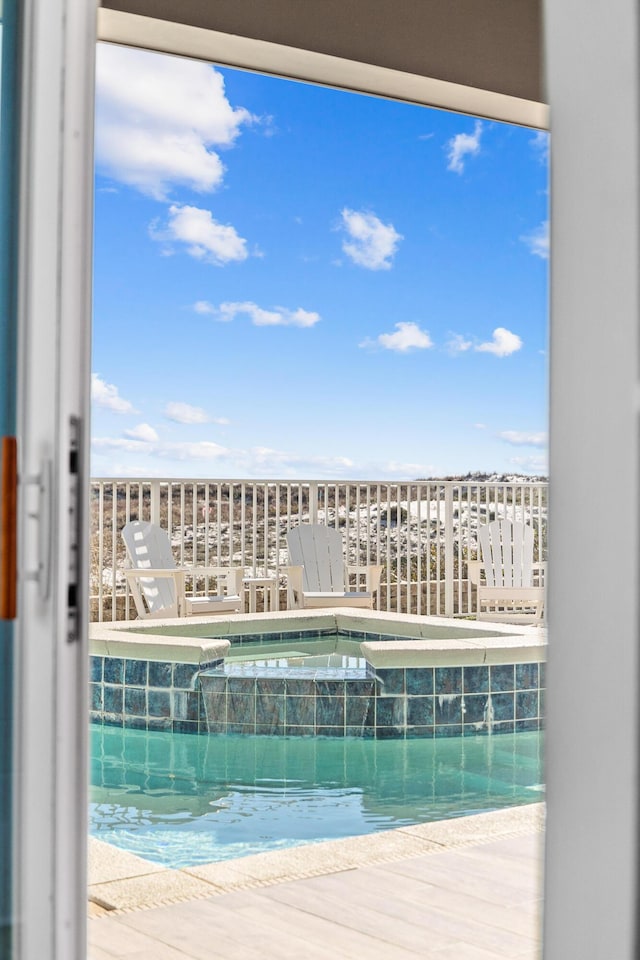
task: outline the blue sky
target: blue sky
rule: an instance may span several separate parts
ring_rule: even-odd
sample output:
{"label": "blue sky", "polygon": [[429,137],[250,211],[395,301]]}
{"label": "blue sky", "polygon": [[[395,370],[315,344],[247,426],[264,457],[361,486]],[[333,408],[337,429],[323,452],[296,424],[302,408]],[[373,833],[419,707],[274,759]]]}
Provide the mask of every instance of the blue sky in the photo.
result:
{"label": "blue sky", "polygon": [[547,472],[548,180],[546,134],[504,124],[103,44],[98,52],[92,404],[92,476],[408,479],[468,472],[543,473]]}

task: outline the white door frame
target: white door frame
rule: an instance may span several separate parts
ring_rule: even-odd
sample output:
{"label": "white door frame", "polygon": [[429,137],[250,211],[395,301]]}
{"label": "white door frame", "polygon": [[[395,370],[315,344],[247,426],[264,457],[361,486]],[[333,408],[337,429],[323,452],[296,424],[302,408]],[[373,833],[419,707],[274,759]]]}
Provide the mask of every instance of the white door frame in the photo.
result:
{"label": "white door frame", "polygon": [[549,641],[547,769],[547,840],[544,959],[629,960],[638,956],[638,712],[640,701],[638,606],[640,559],[638,476],[640,391],[639,374],[640,175],[639,12],[637,0],[547,0],[545,10],[547,77],[551,107],[551,413],[549,553]]}
{"label": "white door frame", "polygon": [[[15,632],[17,657],[15,905],[16,931],[15,957],[21,960],[85,960],[88,686],[86,505],[80,495],[89,488],[88,457],[90,360],[94,78],[96,0],[25,0],[21,5],[21,89],[19,250],[18,267],[18,615]],[[72,451],[76,429],[81,437],[77,450]]]}
{"label": "white door frame", "polygon": [[[636,948],[638,725],[638,416],[640,389],[638,385],[638,196],[638,9],[634,0],[546,0],[546,42],[552,110],[553,268],[552,272],[550,629],[549,800],[545,958],[633,958]],[[82,959],[84,891],[86,725],[77,722],[84,714],[86,658],[83,604],[79,642],[66,643],[69,540],[69,417],[86,418],[88,380],[91,136],[93,106],[94,0],[24,0],[27,14],[23,143],[22,228],[20,453],[23,476],[38,472],[41,459],[51,459],[54,494],[52,579],[49,599],[37,600],[37,583],[20,578],[18,634],[22,720],[21,824],[19,840],[21,958]],[[594,531],[593,493],[603,471],[628,487],[625,527],[614,520]],[[33,567],[35,547],[28,536],[26,487],[21,488],[21,562]],[[591,714],[571,699],[581,690],[602,706]],[[615,738],[603,717],[603,708],[615,706]],[[80,483],[88,479],[86,449],[80,457]],[[84,562],[78,586],[86,598]],[[597,565],[604,547],[610,562]]]}
{"label": "white door frame", "polygon": [[[640,145],[639,12],[636,0],[544,0],[545,54],[551,118],[552,227],[550,396],[551,460],[549,588],[548,810],[544,960],[620,958],[630,960],[638,955],[638,821],[640,665],[639,652],[640,511],[638,507],[640,440],[639,326],[640,322]],[[366,73],[368,67],[240,37],[227,38],[209,31],[102,10],[99,23],[102,38],[292,76],[543,127],[547,119],[516,104],[499,104],[439,85],[387,71]],[[610,496],[613,510],[593,504],[600,483],[620,484]],[[614,502],[625,491],[624,511],[617,514]]]}

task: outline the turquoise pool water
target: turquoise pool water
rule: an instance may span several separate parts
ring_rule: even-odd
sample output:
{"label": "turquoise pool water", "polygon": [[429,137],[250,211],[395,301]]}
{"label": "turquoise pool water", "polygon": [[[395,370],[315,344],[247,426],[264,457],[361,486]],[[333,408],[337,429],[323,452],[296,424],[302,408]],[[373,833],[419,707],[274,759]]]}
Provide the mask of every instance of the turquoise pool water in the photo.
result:
{"label": "turquoise pool water", "polygon": [[342,671],[347,670],[366,670],[367,660],[363,657],[347,656],[334,653],[326,655],[308,655],[300,651],[284,651],[282,655],[274,656],[268,658],[254,656],[256,655],[228,657],[224,660],[226,664],[243,665],[255,664],[256,669],[261,667],[272,670],[277,669],[286,670],[289,674],[292,669],[305,668],[324,668]]}
{"label": "turquoise pool water", "polygon": [[346,640],[337,633],[321,638],[303,639],[301,635],[258,643],[244,642],[232,647],[225,659],[225,669],[235,675],[277,677],[281,672],[288,676],[313,676],[309,671],[322,671],[322,676],[328,679],[333,677],[364,676],[367,670],[374,676],[374,670],[361,655],[360,641]]}
{"label": "turquoise pool water", "polygon": [[154,732],[93,724],[91,732],[91,764],[90,827],[92,835],[155,862],[175,868],[217,861],[324,840],[364,834],[411,824],[460,816],[542,800],[542,733],[534,732],[488,736],[403,740],[237,736],[199,736]]}

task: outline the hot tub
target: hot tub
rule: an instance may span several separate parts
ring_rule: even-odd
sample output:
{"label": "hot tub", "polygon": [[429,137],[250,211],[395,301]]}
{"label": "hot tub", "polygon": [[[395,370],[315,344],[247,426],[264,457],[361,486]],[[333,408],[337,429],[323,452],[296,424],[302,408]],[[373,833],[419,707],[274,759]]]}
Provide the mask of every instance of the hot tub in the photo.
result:
{"label": "hot tub", "polygon": [[[103,723],[148,729],[211,734],[262,734],[272,736],[348,736],[401,739],[535,730],[542,726],[546,636],[542,628],[434,618],[341,610],[299,611],[158,622],[93,625],[91,633],[91,718]],[[341,656],[342,663],[311,663],[307,658]]]}

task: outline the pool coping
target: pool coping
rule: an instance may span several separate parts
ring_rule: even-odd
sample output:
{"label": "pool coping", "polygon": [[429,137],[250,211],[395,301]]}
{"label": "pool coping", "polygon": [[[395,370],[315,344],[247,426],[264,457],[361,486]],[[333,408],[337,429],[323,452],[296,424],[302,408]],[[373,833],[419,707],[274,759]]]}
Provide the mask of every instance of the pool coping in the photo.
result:
{"label": "pool coping", "polygon": [[186,901],[206,899],[233,891],[259,888],[289,881],[331,874],[377,864],[402,860],[466,846],[476,846],[499,839],[544,832],[546,804],[542,801],[483,813],[403,827],[377,833],[296,846],[286,849],[176,870],[163,867],[92,837],[89,838],[89,871],[88,886],[89,912],[92,917],[110,916]]}
{"label": "pool coping", "polygon": [[[127,658],[139,657],[144,649],[144,659],[179,660],[186,663],[204,663],[225,655],[234,636],[272,631],[275,624],[286,625],[285,629],[293,631],[314,629],[359,634],[402,636],[401,640],[362,640],[374,666],[446,665],[500,663],[507,652],[510,662],[545,659],[546,633],[544,626],[517,625],[451,618],[340,608],[276,611],[271,613],[222,615],[175,620],[137,621],[91,624],[88,632],[91,655]],[[153,629],[154,623],[160,628],[174,627],[199,629],[215,627],[216,638],[204,638],[131,633],[132,628]],[[428,631],[434,627],[441,631],[476,631],[483,636],[429,638]]]}

